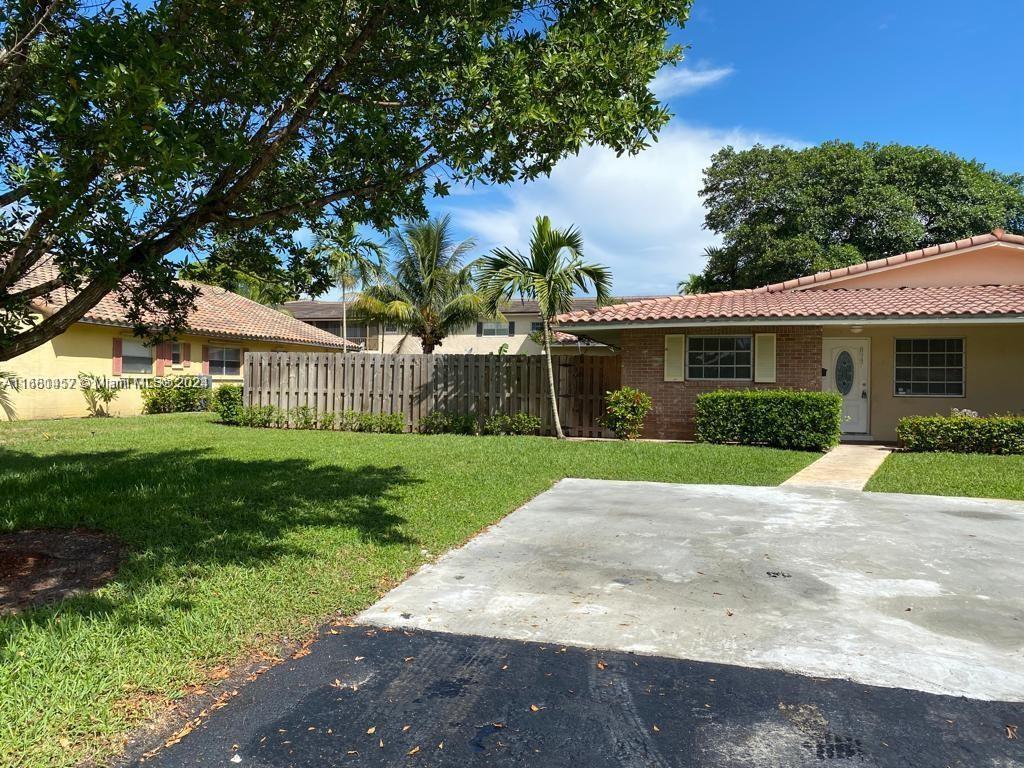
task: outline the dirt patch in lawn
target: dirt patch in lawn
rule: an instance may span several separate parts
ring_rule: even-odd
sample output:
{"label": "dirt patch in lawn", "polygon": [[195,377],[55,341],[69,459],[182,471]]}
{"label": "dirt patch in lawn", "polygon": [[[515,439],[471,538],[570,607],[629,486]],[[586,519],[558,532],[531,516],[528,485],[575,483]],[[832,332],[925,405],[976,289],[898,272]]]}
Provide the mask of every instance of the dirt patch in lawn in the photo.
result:
{"label": "dirt patch in lawn", "polygon": [[119,540],[110,534],[84,529],[30,529],[0,535],[0,615],[12,613],[99,588],[115,575],[119,563],[121,546]]}

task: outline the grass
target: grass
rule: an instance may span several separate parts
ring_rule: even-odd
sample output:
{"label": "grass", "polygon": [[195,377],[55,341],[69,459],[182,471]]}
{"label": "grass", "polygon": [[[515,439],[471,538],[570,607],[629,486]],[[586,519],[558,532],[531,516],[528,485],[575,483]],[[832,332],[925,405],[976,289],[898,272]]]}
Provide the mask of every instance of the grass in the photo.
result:
{"label": "grass", "polygon": [[873,491],[950,496],[980,497],[1024,500],[1024,456],[944,453],[894,453],[889,456],[868,483],[866,490]]}
{"label": "grass", "polygon": [[676,444],[553,441],[548,439],[261,431],[221,426],[203,414],[116,419],[0,424],[0,532],[30,527],[84,526],[116,533],[128,546],[117,578],[97,592],[0,620],[0,766],[72,765],[86,759],[101,760],[121,750],[127,732],[209,677],[212,668],[257,652],[273,652],[282,637],[309,634],[333,612],[351,614],[369,605],[419,564],[453,548],[565,476],[703,483],[777,484],[816,458],[815,454],[741,447]]}

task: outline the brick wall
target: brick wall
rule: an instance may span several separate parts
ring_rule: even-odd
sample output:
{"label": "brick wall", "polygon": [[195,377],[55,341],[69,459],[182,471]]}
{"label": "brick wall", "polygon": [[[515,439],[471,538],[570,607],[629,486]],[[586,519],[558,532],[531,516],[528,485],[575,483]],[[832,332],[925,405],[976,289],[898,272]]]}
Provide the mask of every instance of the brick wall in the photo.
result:
{"label": "brick wall", "polygon": [[[820,327],[765,327],[749,326],[690,329],[646,329],[640,328],[623,330],[621,336],[622,385],[640,389],[650,394],[654,402],[654,409],[645,426],[644,437],[662,439],[692,439],[694,435],[694,413],[696,396],[700,393],[724,388],[789,388],[819,390],[821,385],[822,332]],[[668,382],[664,381],[664,335],[679,333],[692,333],[702,335],[741,335],[772,332],[777,336],[776,382],[772,384],[757,384],[747,381],[700,381]]]}

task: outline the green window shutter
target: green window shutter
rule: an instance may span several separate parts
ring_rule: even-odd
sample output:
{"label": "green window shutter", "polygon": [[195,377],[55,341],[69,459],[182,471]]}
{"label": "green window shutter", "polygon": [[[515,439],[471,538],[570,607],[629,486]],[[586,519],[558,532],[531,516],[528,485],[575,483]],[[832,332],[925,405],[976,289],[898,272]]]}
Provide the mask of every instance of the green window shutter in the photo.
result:
{"label": "green window shutter", "polygon": [[664,381],[685,381],[685,335],[679,334],[669,334],[664,337]]}
{"label": "green window shutter", "polygon": [[777,374],[776,350],[777,346],[775,333],[761,333],[755,335],[754,354],[755,358],[754,365],[754,383],[776,383]]}
{"label": "green window shutter", "polygon": [[508,321],[508,336],[512,337],[515,336],[515,328],[516,324],[515,321]]}

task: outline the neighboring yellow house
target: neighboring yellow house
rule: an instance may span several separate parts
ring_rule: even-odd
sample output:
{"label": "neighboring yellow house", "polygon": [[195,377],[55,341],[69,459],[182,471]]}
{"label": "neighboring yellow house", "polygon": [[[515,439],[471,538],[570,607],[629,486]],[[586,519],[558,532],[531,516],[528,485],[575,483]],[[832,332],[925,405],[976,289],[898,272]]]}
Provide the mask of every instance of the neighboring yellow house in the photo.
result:
{"label": "neighboring yellow house", "polygon": [[[480,322],[447,336],[435,351],[439,354],[497,354],[503,350],[508,354],[542,354],[543,348],[534,335],[543,327],[536,301],[515,300],[503,311],[505,320]],[[350,316],[347,323],[348,340],[360,345],[364,352],[419,354],[422,350],[417,338],[399,332],[396,328]],[[342,301],[290,301],[283,306],[294,317],[340,337]],[[556,354],[616,354],[615,348],[592,341],[585,336],[556,332],[553,345]],[[574,311],[587,310],[596,306],[594,298],[582,297],[574,300]],[[642,297],[627,297],[614,300],[618,302],[637,300]]]}
{"label": "neighboring yellow house", "polygon": [[[189,331],[171,342],[148,346],[134,334],[115,295],[107,295],[80,321],[63,334],[19,357],[0,363],[0,369],[15,374],[19,389],[9,392],[17,420],[88,416],[79,378],[81,373],[103,376],[121,391],[110,407],[111,415],[134,415],[142,412],[141,386],[152,377],[206,375],[213,384],[242,382],[241,365],[245,352],[280,351],[332,352],[358,348],[331,334],[313,327],[281,312],[220,288],[199,285],[200,292],[188,321]],[[71,297],[55,293],[37,307],[43,315],[53,312]],[[0,421],[8,418],[0,408]]]}

